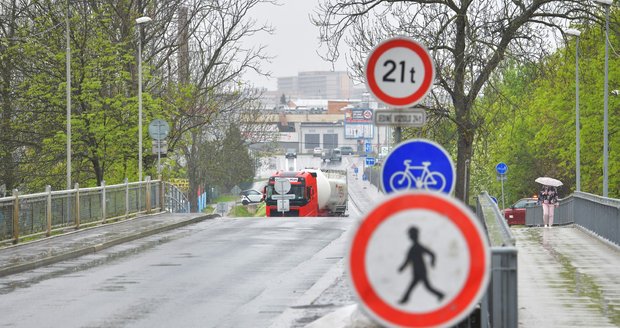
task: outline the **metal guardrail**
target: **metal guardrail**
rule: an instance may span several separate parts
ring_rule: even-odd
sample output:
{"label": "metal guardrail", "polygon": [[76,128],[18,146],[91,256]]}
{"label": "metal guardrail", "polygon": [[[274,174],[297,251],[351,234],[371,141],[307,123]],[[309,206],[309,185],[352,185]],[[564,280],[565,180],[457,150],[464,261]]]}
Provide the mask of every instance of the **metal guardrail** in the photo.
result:
{"label": "metal guardrail", "polygon": [[[582,192],[576,192],[566,198],[561,199],[559,207],[555,209],[554,216],[554,225],[559,225],[576,224],[606,240],[620,246],[620,200],[604,197]],[[543,226],[543,214],[541,205],[534,207],[526,208],[525,224],[528,226]]]}
{"label": "metal guardrail", "polygon": [[517,270],[518,266],[517,255],[517,249],[515,245],[515,239],[495,202],[491,198],[487,192],[483,192],[477,199],[476,214],[485,227],[491,247],[491,277],[489,285],[481,303],[481,327],[497,327],[514,328],[518,327],[518,291]]}
{"label": "metal guardrail", "polygon": [[0,198],[0,243],[10,242],[17,243],[23,239],[43,236],[50,236],[55,232],[71,228],[76,229],[113,220],[126,219],[140,214],[160,211],[181,212],[189,212],[189,203],[184,195],[173,185],[157,180],[151,180],[148,176],[144,182],[128,182],[126,178],[123,184],[106,186],[104,181],[100,187],[88,188],[79,188],[79,184],[75,183],[75,188],[70,190],[54,191],[48,186],[45,192],[41,193],[21,195],[18,190],[14,190],[12,196]]}

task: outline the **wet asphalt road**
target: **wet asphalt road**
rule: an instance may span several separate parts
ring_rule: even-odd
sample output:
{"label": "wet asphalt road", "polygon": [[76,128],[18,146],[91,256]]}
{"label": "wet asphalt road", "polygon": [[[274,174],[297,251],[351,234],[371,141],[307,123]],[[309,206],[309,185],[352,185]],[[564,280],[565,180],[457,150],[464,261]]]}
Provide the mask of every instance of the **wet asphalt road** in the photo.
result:
{"label": "wet asphalt road", "polygon": [[[278,219],[244,219],[208,220],[153,238],[136,251],[129,251],[123,255],[105,257],[98,260],[82,258],[35,270],[24,274],[10,277],[14,284],[4,285],[4,293],[0,298],[2,313],[1,327],[85,327],[268,327],[275,321],[286,322],[287,318],[280,318],[284,311],[304,297],[315,298],[322,290],[314,291],[310,288],[342,259],[347,232],[354,220],[347,218],[320,218],[308,220]],[[107,254],[118,254],[119,250],[109,249]],[[61,271],[69,266],[71,273]],[[52,271],[63,272],[54,277]],[[47,274],[46,279],[34,279]],[[88,260],[96,264],[89,265]]]}

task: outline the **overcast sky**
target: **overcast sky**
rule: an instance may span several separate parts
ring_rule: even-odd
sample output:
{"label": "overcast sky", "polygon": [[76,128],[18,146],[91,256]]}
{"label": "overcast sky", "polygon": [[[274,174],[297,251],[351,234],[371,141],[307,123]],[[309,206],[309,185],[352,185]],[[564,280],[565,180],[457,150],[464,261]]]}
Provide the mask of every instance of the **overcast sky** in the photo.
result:
{"label": "overcast sky", "polygon": [[[319,0],[280,0],[282,6],[264,5],[254,8],[252,15],[259,23],[266,22],[272,25],[275,30],[273,35],[264,35],[255,37],[256,43],[265,45],[267,54],[275,57],[271,63],[264,63],[263,67],[267,71],[271,71],[273,78],[268,80],[253,74],[246,76],[258,87],[265,87],[270,90],[275,90],[277,86],[277,77],[290,76],[296,76],[298,72],[307,71],[332,70],[331,63],[323,61],[317,53],[319,46],[319,30],[309,21],[309,15],[316,10]],[[338,71],[346,71],[346,66],[344,60],[340,60],[334,68]]]}

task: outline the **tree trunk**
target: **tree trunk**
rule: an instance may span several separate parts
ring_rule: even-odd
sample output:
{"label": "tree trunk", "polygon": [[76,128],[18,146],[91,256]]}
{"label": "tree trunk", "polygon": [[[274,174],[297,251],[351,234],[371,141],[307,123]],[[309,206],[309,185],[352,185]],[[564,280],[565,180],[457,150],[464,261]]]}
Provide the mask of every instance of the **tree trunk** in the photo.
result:
{"label": "tree trunk", "polygon": [[455,103],[457,120],[457,129],[458,133],[457,152],[455,197],[467,203],[466,195],[469,195],[469,188],[470,162],[473,152],[473,141],[476,129],[471,119],[471,106],[465,101]]}

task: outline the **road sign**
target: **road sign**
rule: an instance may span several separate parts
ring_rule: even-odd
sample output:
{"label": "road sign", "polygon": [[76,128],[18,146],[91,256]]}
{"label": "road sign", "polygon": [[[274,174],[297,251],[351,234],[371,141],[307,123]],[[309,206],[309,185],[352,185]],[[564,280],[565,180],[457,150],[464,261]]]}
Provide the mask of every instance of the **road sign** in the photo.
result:
{"label": "road sign", "polygon": [[429,140],[419,139],[412,139],[399,144],[396,148],[392,150],[383,163],[382,172],[382,187],[386,194],[399,190],[415,189],[442,192],[447,194],[451,194],[455,186],[455,167],[449,155],[445,149],[436,143]]}
{"label": "road sign", "polygon": [[496,169],[497,173],[501,175],[506,174],[508,167],[504,162],[501,162],[496,165]]}
{"label": "road sign", "polygon": [[365,162],[366,166],[374,166],[375,164],[375,158],[373,157],[366,157],[366,158]]}
{"label": "road sign", "polygon": [[401,126],[422,127],[426,122],[426,114],[424,110],[420,109],[408,109],[404,110],[377,110],[375,113],[375,120],[374,122],[376,126]]}
{"label": "road sign", "polygon": [[149,125],[148,132],[152,139],[157,140],[161,140],[165,139],[168,135],[170,129],[168,124],[166,121],[159,119],[154,119]]}
{"label": "road sign", "polygon": [[373,115],[373,114],[372,110],[364,110],[363,112],[363,116],[365,120],[371,120]]}
{"label": "road sign", "polygon": [[366,142],[365,145],[365,152],[368,153],[372,152],[372,146],[370,142]]}
{"label": "road sign", "polygon": [[490,249],[484,231],[473,212],[462,203],[444,194],[429,192],[401,192],[390,196],[370,212],[357,228],[349,242],[347,261],[347,274],[352,288],[366,311],[385,326],[420,327],[452,326],[468,315],[480,300],[488,284],[490,273]]}
{"label": "road sign", "polygon": [[282,212],[288,212],[290,209],[290,203],[288,199],[284,199],[286,200],[277,200],[277,211]]}
{"label": "road sign", "polygon": [[160,141],[155,140],[152,144],[152,154],[166,154],[168,149],[167,142],[166,140],[158,140]]}
{"label": "road sign", "polygon": [[271,198],[275,200],[290,200],[295,198],[295,195],[293,194],[281,194],[283,195],[277,194],[279,195],[272,195]]}
{"label": "road sign", "polygon": [[274,184],[274,188],[277,194],[286,194],[290,191],[291,187],[291,184],[289,180],[285,178],[276,178]]}
{"label": "road sign", "polygon": [[373,49],[367,59],[365,67],[365,74],[367,87],[375,97],[389,106],[398,107],[409,107],[419,102],[430,90],[433,84],[435,72],[434,63],[425,46],[409,38],[401,37],[396,37],[381,42]]}

